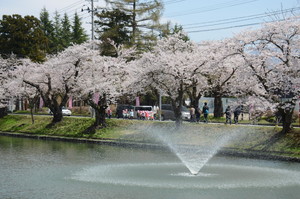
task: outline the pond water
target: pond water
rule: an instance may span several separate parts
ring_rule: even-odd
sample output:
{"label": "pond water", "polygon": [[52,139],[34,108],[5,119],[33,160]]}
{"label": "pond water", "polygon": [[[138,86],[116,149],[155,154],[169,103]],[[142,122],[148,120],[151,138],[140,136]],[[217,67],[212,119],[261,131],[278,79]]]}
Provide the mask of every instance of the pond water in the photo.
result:
{"label": "pond water", "polygon": [[198,175],[191,175],[188,170],[172,152],[165,150],[121,147],[93,144],[62,142],[0,136],[0,199],[58,199],[62,198],[83,199],[93,199],[97,198],[104,199],[120,198],[125,199],[193,199],[197,198],[210,199],[220,198],[225,199],[241,198],[250,199],[256,198],[273,199],[298,199],[300,194],[300,163],[294,163],[223,157],[214,157],[203,167]]}

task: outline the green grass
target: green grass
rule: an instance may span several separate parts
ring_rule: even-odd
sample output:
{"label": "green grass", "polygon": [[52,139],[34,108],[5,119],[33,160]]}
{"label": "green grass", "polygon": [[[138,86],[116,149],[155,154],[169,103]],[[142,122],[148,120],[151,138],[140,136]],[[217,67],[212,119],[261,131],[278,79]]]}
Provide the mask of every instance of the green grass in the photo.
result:
{"label": "green grass", "polygon": [[[225,146],[225,147],[239,151],[258,151],[265,150],[266,145],[272,136],[281,131],[281,127],[276,127],[250,126],[214,124],[192,123],[184,123],[181,131],[174,131],[174,122],[145,121],[133,120],[111,119],[107,119],[107,127],[102,129],[97,129],[95,134],[83,134],[82,132],[90,126],[95,120],[91,118],[84,118],[64,117],[62,122],[58,123],[50,127],[46,127],[51,123],[52,117],[48,116],[34,116],[35,120],[34,124],[32,124],[30,115],[9,115],[0,119],[0,131],[32,134],[82,138],[108,139],[119,140],[124,140],[134,142],[158,142],[154,138],[148,135],[153,131],[163,129],[162,133],[168,133],[178,137],[182,144],[197,144],[199,141],[208,143],[221,133],[225,134],[231,132],[236,133],[237,138]],[[263,152],[287,155],[293,157],[300,157],[300,128],[295,128],[292,132],[284,136]],[[205,133],[205,136],[198,136],[201,134]]]}
{"label": "green grass", "polygon": [[122,139],[122,135],[127,136],[125,135],[136,133],[131,130],[126,129],[129,126],[142,121],[129,120],[109,119],[106,120],[107,124],[107,128],[97,129],[95,134],[83,134],[82,132],[92,125],[95,119],[90,118],[86,118],[64,117],[62,122],[56,124],[50,128],[46,127],[52,122],[52,116],[34,116],[34,124],[32,124],[31,117],[28,115],[8,115],[0,120],[0,131],[7,132],[13,132],[44,135],[49,135],[71,137],[96,138],[105,139]]}
{"label": "green grass", "polygon": [[34,116],[34,124],[32,124],[31,117],[27,115],[10,115],[0,120],[0,130],[8,132],[16,132],[36,134],[55,135],[68,136],[77,137],[81,136],[81,132],[86,128],[93,123],[93,120],[89,118],[67,118],[69,117],[64,118],[62,122],[58,123],[50,128],[46,127],[52,122],[52,117],[42,116]]}

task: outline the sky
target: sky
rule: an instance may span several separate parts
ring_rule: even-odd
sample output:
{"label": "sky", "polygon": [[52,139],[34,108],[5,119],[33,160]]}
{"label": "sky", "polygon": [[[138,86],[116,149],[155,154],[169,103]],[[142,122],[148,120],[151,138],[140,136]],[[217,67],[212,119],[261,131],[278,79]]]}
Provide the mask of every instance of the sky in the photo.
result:
{"label": "sky", "polygon": [[[300,15],[300,0],[162,0],[164,3],[164,8],[162,18],[163,23],[169,21],[173,24],[182,25],[184,30],[194,42],[200,42],[204,40],[216,40],[231,37],[235,34],[243,30],[251,28],[254,29],[259,27],[262,23],[293,15]],[[91,0],[5,0],[0,0],[0,16],[2,20],[2,15],[7,15],[18,14],[23,16],[28,15],[32,15],[38,18],[42,8],[46,8],[52,18],[56,10],[62,15],[67,12],[71,19],[76,11],[81,16],[84,27],[89,35],[91,31],[91,20],[90,13],[86,12],[87,7],[91,8]],[[94,7],[106,7],[104,0],[94,0]],[[147,2],[152,0],[143,0]]]}

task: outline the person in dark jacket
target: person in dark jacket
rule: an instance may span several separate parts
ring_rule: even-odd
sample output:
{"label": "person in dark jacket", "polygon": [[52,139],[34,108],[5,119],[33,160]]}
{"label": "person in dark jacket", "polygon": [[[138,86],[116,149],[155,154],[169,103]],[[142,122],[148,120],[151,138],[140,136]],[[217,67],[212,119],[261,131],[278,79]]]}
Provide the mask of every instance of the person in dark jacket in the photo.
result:
{"label": "person in dark jacket", "polygon": [[203,107],[202,110],[204,117],[204,122],[207,123],[208,121],[209,107],[208,107],[206,102],[205,102]]}
{"label": "person in dark jacket", "polygon": [[236,125],[238,122],[238,118],[241,112],[241,106],[238,106],[234,111],[234,121]]}
{"label": "person in dark jacket", "polygon": [[226,125],[229,121],[230,125],[232,123],[231,118],[231,110],[230,106],[228,106],[225,111],[226,119]]}

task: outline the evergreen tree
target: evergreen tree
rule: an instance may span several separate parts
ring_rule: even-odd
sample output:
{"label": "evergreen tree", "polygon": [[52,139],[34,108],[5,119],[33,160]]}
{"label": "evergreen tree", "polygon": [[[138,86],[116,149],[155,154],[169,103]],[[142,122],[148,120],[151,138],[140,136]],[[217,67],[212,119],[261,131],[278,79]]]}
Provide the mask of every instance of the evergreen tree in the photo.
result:
{"label": "evergreen tree", "polygon": [[40,15],[40,19],[41,29],[46,37],[48,38],[48,41],[47,46],[45,46],[47,50],[47,53],[52,53],[55,45],[53,39],[54,41],[54,30],[52,22],[49,17],[49,12],[45,9],[47,8],[43,8],[41,11]]}
{"label": "evergreen tree", "polygon": [[131,21],[129,25],[131,29],[131,44],[137,46],[140,50],[147,48],[150,44],[150,47],[157,38],[156,30],[160,29],[161,27],[159,23],[163,6],[162,2],[159,0],[148,1],[142,0],[106,0],[106,2],[111,3],[113,7],[122,11],[131,16]]}
{"label": "evergreen tree", "polygon": [[61,40],[62,38],[61,43],[63,48],[66,48],[71,45],[72,39],[71,25],[70,22],[68,15],[65,13],[61,23],[62,24],[61,35]]}
{"label": "evergreen tree", "polygon": [[0,20],[0,54],[5,57],[9,57],[11,54],[15,54],[18,57],[24,58],[27,57],[34,61],[40,62],[45,59],[45,53],[48,40],[41,29],[40,20],[32,16],[27,16],[23,17],[19,15],[3,15],[2,20]]}
{"label": "evergreen tree", "polygon": [[131,17],[124,12],[123,12],[118,9],[113,9],[112,11],[104,10],[100,13],[96,14],[96,16],[100,19],[95,21],[95,24],[99,27],[95,30],[99,35],[99,39],[102,41],[101,48],[100,48],[102,52],[100,53],[103,55],[111,56],[115,56],[116,54],[115,49],[111,44],[112,40],[117,46],[119,45],[123,45],[128,46],[130,43],[130,32],[128,26],[130,22],[131,18]]}
{"label": "evergreen tree", "polygon": [[85,32],[84,28],[82,27],[82,23],[80,18],[77,13],[76,11],[75,13],[73,22],[72,31],[72,39],[73,43],[78,44],[84,43],[84,42],[88,40],[88,36]]}
{"label": "evergreen tree", "polygon": [[64,48],[62,44],[62,26],[61,21],[62,21],[58,12],[56,11],[54,16],[53,25],[53,37],[54,49],[54,53],[56,53],[61,52]]}

